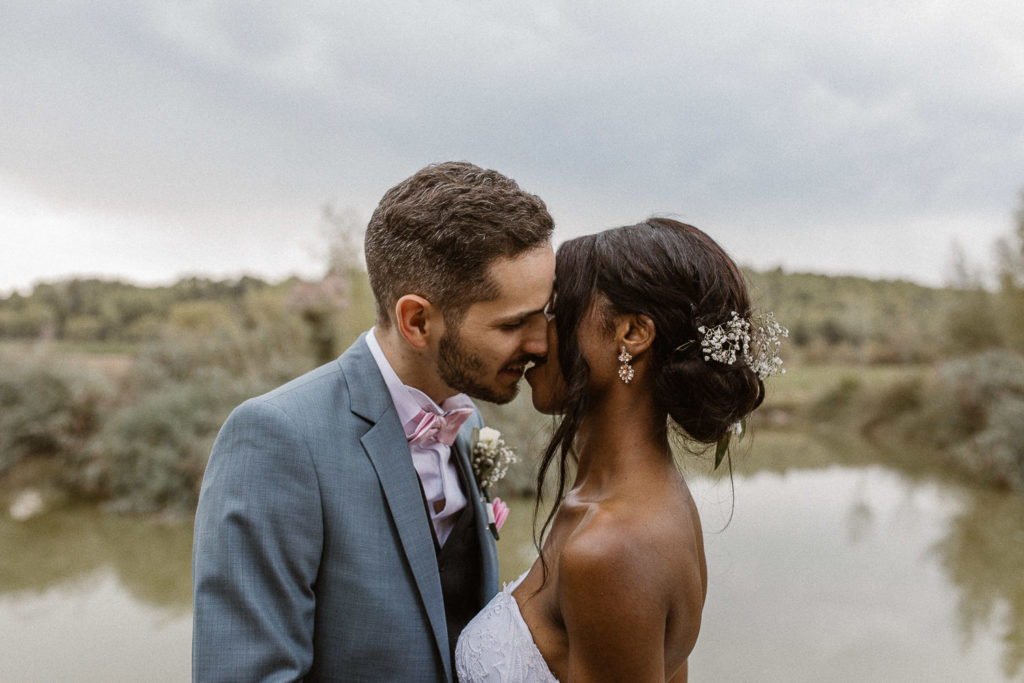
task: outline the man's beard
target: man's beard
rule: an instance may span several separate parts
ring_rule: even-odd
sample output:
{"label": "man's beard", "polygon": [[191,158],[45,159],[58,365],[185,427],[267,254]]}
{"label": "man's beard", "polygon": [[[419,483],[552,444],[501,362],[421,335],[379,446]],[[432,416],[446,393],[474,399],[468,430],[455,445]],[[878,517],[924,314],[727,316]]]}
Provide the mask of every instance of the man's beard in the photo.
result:
{"label": "man's beard", "polygon": [[485,363],[476,355],[463,346],[459,337],[453,330],[447,329],[439,342],[438,371],[441,378],[449,387],[474,398],[498,404],[507,404],[518,394],[519,388],[518,382],[505,392],[499,387],[488,387],[481,382],[486,373]]}

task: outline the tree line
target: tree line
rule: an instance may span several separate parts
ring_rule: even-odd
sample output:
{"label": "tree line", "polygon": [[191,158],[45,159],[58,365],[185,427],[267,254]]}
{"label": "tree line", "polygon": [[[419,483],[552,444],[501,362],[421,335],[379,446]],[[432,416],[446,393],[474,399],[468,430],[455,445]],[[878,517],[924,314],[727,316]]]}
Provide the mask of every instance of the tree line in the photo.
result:
{"label": "tree line", "polygon": [[[0,297],[0,494],[28,468],[27,479],[65,496],[105,502],[124,511],[192,513],[209,452],[218,429],[234,406],[337,356],[374,321],[374,302],[351,235],[345,231],[325,276],[315,282],[292,279],[273,284],[250,276],[226,281],[192,277],[158,288],[100,279],[71,279],[37,285],[28,293]],[[1024,490],[1024,285],[1024,209],[1012,234],[1000,242],[994,273],[999,288],[983,287],[977,278],[962,278],[938,289],[907,282],[768,271],[746,271],[756,307],[772,312],[792,332],[783,353],[788,367],[817,363],[834,365],[909,364],[930,368],[926,378],[890,388],[847,384],[837,396],[825,397],[833,406],[846,406],[856,428],[925,444],[987,482]],[[527,401],[499,419],[524,443],[541,431]],[[121,371],[110,371],[109,359],[119,362]]]}
{"label": "tree line", "polygon": [[[789,345],[808,360],[880,363],[925,362],[956,354],[1002,347],[1024,350],[1024,280],[1005,279],[999,292],[976,286],[928,287],[909,282],[774,271],[745,271],[757,307],[772,311],[790,331]],[[300,327],[316,327],[308,331],[326,358],[338,348],[327,339],[340,336],[325,329],[329,322],[337,324],[347,308],[372,309],[369,290],[357,277],[330,275],[318,283],[293,279],[273,284],[251,276],[230,280],[189,277],[171,285],[145,287],[115,280],[77,278],[38,284],[26,295],[15,293],[0,299],[0,340],[83,342],[91,344],[137,344],[160,337],[168,327],[199,332],[221,326],[255,326],[251,313],[253,298],[276,299],[297,313]]]}

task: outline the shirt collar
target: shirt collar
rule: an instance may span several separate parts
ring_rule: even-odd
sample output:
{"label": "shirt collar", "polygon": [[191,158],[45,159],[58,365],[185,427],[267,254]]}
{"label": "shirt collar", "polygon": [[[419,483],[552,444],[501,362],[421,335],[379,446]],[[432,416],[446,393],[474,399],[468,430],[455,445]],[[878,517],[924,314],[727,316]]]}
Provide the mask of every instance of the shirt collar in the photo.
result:
{"label": "shirt collar", "polygon": [[474,404],[466,394],[460,393],[446,399],[440,406],[419,389],[404,384],[392,367],[382,350],[376,338],[374,326],[366,335],[366,343],[382,375],[403,427],[415,419],[421,410],[443,415],[448,411],[458,408],[474,408]]}

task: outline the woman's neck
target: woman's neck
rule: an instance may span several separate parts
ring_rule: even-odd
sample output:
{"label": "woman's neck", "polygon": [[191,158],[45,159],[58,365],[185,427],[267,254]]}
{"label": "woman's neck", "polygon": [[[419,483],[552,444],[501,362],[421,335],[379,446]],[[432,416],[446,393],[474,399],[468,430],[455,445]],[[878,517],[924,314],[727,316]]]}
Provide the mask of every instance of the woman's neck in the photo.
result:
{"label": "woman's neck", "polygon": [[610,488],[627,482],[649,469],[652,464],[663,464],[670,457],[665,414],[655,408],[651,393],[636,387],[623,387],[611,392],[588,412],[582,421],[575,442],[579,460],[573,490],[604,494]]}

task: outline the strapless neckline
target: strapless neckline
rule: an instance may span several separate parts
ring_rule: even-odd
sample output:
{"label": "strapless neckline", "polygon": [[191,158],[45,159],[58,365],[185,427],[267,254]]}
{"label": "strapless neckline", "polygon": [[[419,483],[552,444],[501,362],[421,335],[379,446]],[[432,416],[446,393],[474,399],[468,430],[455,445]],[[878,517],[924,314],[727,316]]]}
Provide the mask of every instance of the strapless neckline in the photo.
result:
{"label": "strapless neckline", "polygon": [[539,683],[557,683],[535,643],[512,592],[525,578],[527,571],[510,584],[506,585],[463,630],[457,644],[455,665],[459,681],[463,683],[501,683],[519,681],[535,681]]}

